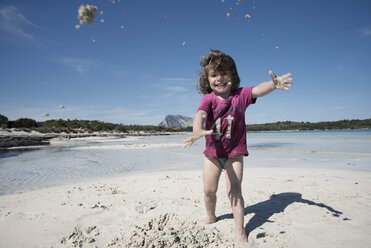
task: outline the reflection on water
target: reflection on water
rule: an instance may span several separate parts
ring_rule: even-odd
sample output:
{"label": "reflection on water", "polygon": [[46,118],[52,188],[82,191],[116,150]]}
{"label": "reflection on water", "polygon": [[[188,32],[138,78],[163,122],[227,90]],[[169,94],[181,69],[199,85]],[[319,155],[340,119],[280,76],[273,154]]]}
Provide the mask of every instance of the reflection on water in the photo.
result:
{"label": "reflection on water", "polygon": [[0,149],[0,159],[3,158],[7,158],[17,156],[21,153],[19,152],[18,152],[7,150],[3,149],[5,150]]}
{"label": "reflection on water", "polygon": [[32,151],[34,151],[39,149],[41,148],[29,147],[23,147],[21,148],[4,149],[0,149],[0,159],[3,158],[13,157],[18,156],[25,152]]}
{"label": "reflection on water", "polygon": [[367,154],[371,152],[371,130],[340,130],[338,131],[314,131],[292,132],[272,132],[248,133],[248,147],[255,148],[276,148],[280,147],[286,149],[282,151],[293,150],[323,152],[367,153]]}

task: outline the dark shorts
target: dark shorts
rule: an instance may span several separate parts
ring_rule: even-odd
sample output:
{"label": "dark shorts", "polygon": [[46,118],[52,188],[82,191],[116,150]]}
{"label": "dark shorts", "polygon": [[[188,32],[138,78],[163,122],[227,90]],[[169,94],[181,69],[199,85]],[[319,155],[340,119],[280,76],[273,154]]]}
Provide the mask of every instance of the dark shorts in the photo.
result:
{"label": "dark shorts", "polygon": [[225,162],[229,159],[227,158],[216,158],[219,162],[221,165],[222,169],[224,169]]}

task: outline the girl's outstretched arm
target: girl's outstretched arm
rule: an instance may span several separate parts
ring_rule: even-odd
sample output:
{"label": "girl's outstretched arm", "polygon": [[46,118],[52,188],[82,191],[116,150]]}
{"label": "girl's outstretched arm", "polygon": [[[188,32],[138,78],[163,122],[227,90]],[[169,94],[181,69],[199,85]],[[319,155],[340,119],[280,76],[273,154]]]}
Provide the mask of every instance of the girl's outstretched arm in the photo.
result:
{"label": "girl's outstretched arm", "polygon": [[270,93],[276,89],[282,89],[288,91],[289,91],[289,87],[291,87],[294,85],[291,83],[293,80],[291,77],[291,73],[288,73],[281,76],[277,76],[271,71],[269,71],[269,73],[272,78],[272,80],[267,82],[264,82],[253,88],[252,92],[252,96],[253,98],[260,97],[264,96]]}
{"label": "girl's outstretched arm", "polygon": [[209,135],[213,133],[213,130],[205,130],[204,128],[204,124],[206,117],[206,112],[201,110],[199,110],[196,114],[194,118],[193,125],[193,136],[187,139],[183,142],[183,147],[186,148],[190,147],[192,144],[200,138],[204,136]]}

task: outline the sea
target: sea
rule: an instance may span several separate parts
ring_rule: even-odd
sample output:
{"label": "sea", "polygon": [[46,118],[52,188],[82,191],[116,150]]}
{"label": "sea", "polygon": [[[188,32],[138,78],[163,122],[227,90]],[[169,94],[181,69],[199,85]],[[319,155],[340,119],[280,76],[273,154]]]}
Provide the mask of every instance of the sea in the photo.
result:
{"label": "sea", "polygon": [[[183,140],[187,139],[192,134],[178,134],[174,135],[148,136],[122,138],[108,137],[76,138],[68,140],[54,140],[47,146],[12,148],[0,154],[0,195],[19,193],[30,190],[84,181],[97,180],[101,178],[118,176],[130,173],[179,170],[200,170],[201,174],[203,162],[204,139],[200,139],[191,147],[186,149],[182,147]],[[244,168],[282,167],[371,171],[371,130],[335,130],[333,131],[301,131],[269,132],[248,132],[247,136],[249,156],[244,159]]]}

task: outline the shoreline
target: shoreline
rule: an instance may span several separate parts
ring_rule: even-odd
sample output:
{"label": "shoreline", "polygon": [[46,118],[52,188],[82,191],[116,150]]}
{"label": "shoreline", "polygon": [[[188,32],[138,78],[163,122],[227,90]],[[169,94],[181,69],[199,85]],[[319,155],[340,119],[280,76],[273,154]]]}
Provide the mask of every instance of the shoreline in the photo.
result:
{"label": "shoreline", "polygon": [[[90,133],[86,132],[82,133],[42,133],[34,131],[27,132],[23,131],[16,131],[8,129],[0,129],[0,151],[5,151],[9,148],[21,147],[22,148],[33,146],[46,146],[50,145],[50,140],[53,139],[67,140],[76,138],[97,137],[111,137],[122,138],[131,137],[150,136],[173,135],[178,135],[187,134],[192,135],[192,132],[145,132],[141,131],[137,132],[122,133],[108,132],[96,132]],[[247,134],[250,133],[267,133],[290,132],[309,132],[332,131],[344,131],[371,130],[371,129],[367,128],[363,128],[359,129],[332,129],[304,130],[283,130],[251,131],[247,130]]]}
{"label": "shoreline", "polygon": [[68,140],[76,138],[99,137],[109,137],[122,138],[131,137],[152,136],[171,135],[180,134],[184,134],[184,132],[136,132],[124,133],[96,132],[90,133],[86,132],[82,133],[43,133],[32,131],[28,132],[22,131],[6,130],[2,129],[0,132],[0,150],[6,151],[9,148],[21,147],[22,148],[32,146],[46,146],[50,145],[50,140],[53,139]]}
{"label": "shoreline", "polygon": [[247,130],[247,133],[257,133],[274,132],[310,132],[327,131],[353,131],[367,130],[371,130],[371,128],[366,128],[352,129],[348,128],[350,129],[321,129],[305,130],[301,130],[297,129],[293,130],[271,130],[255,131],[251,131]]}
{"label": "shoreline", "polygon": [[[216,214],[219,220],[215,223],[204,227],[195,223],[205,215],[202,188],[202,170],[170,171],[144,172],[47,188],[15,194],[0,196],[0,247],[7,247],[133,247],[155,245],[163,242],[168,245],[173,244],[177,247],[197,245],[201,247],[241,247],[234,242],[234,222],[225,188],[225,176],[220,177]],[[325,248],[366,247],[371,241],[371,234],[368,228],[371,224],[367,214],[371,211],[371,172],[302,168],[246,168],[242,188],[245,201],[245,228],[249,235],[250,247],[266,248],[271,247],[321,247]],[[22,233],[15,238],[13,237],[17,233]]]}

